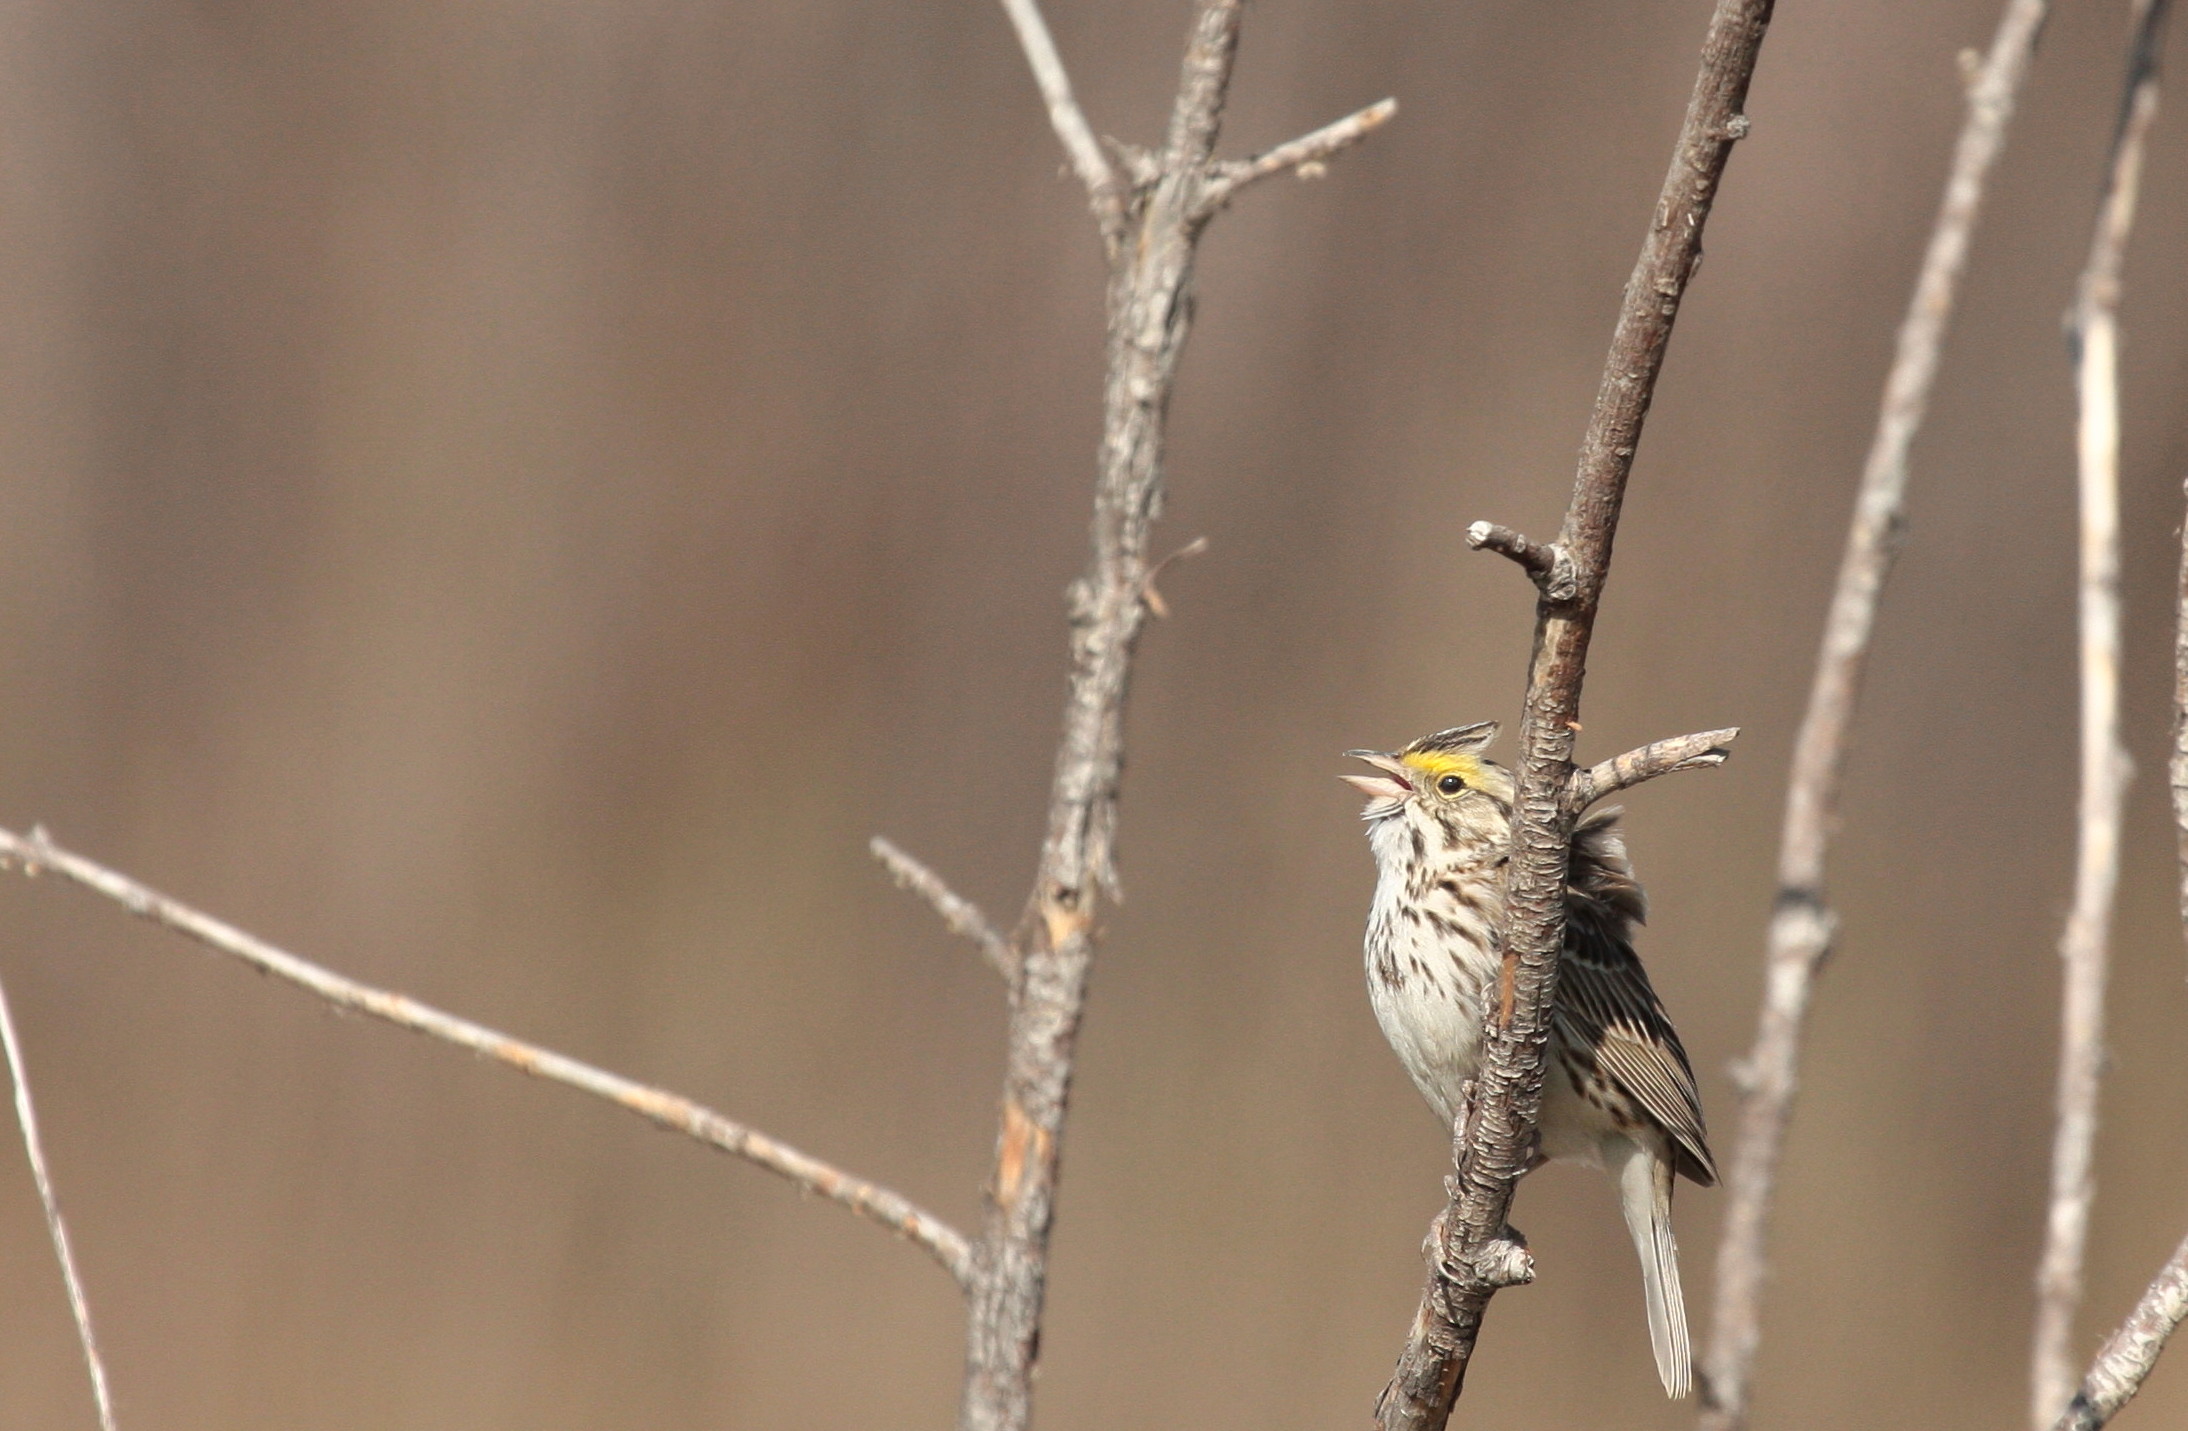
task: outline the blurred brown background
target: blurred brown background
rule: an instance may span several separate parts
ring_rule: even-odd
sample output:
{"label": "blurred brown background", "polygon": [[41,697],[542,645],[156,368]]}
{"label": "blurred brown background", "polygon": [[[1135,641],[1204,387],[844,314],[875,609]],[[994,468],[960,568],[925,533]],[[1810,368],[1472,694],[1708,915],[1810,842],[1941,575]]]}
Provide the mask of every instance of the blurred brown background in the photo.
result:
{"label": "blurred brown background", "polygon": [[[1008,918],[1030,874],[1062,686],[1061,586],[1080,566],[1097,415],[1101,274],[1089,223],[994,4],[35,0],[6,11],[0,51],[0,819],[56,836],[307,955],[700,1098],[974,1223],[999,1073],[1001,999],[987,970],[869,865],[865,838],[889,832]],[[1252,9],[1227,140],[1241,154],[1393,93],[1400,119],[1318,185],[1257,189],[1211,232],[1174,428],[1169,539],[1210,538],[1144,649],[1124,819],[1126,880],[1087,1025],[1057,1243],[1040,1415],[1044,1428],[1359,1425],[1409,1317],[1445,1147],[1368,1015],[1356,949],[1371,873],[1335,752],[1514,710],[1530,623],[1523,583],[1458,540],[1473,518],[1552,528],[1615,309],[1690,83],[1704,0],[1496,0],[1437,6],[1263,0]],[[127,1426],[142,1428],[669,1428],[952,1424],[961,1335],[958,1298],[924,1257],[758,1173],[577,1097],[318,1007],[64,888],[0,881],[0,946]],[[1911,540],[1883,620],[1836,865],[1845,937],[1824,987],[1780,1212],[1759,1425],[2014,1426],[2022,1412],[2072,796],[2071,411],[2060,331],[2113,114],[2124,5],[2059,8],[2001,174],[1917,471]],[[1587,752],[1735,721],[1749,731],[1727,771],[1655,785],[1628,802],[1658,914],[1645,949],[1728,1130],[1727,1060],[1748,1041],[1784,762],[1884,365],[1960,116],[1955,51],[1988,42],[1994,4],[1787,0],[1641,455],[1589,690]],[[2188,1224],[2188,994],[2162,793],[2174,539],[2188,465],[2187,98],[2162,119],[2129,275],[2126,479],[2134,790],[2088,1317],[2092,1346]],[[1461,1416],[1466,1425],[1682,1427],[1651,1373],[1634,1260],[1601,1179],[1565,1168],[1532,1179],[1519,1206],[1544,1277],[1498,1302]],[[27,1175],[0,1153],[0,1426],[89,1427],[90,1408]],[[1052,20],[1097,128],[1142,141],[1160,132],[1187,6],[1055,2]],[[1717,1193],[1681,1200],[1690,1299],[1706,1324]],[[2124,1426],[2188,1417],[2188,1369],[2168,1365]]]}

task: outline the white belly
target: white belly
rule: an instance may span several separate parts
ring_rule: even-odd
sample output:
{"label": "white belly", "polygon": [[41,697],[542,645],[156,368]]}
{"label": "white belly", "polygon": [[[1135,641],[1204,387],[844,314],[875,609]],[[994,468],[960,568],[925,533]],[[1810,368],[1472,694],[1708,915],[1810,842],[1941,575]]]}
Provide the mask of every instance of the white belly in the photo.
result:
{"label": "white belly", "polygon": [[1418,1088],[1448,1128],[1458,1114],[1464,1084],[1476,1075],[1481,1055],[1486,1009],[1484,997],[1488,960],[1478,957],[1461,960],[1448,939],[1438,939],[1425,926],[1403,920],[1379,898],[1371,923],[1366,968],[1371,1004],[1383,1033]]}

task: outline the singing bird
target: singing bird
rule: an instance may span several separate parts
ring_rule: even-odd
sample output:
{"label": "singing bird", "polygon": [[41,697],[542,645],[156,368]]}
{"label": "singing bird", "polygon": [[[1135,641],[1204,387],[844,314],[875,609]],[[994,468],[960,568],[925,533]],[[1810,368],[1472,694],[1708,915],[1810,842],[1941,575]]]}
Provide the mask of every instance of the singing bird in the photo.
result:
{"label": "singing bird", "polygon": [[[1540,1159],[1569,1159],[1602,1169],[1615,1179],[1625,1220],[1641,1262],[1652,1350],[1665,1391],[1675,1399],[1691,1392],[1693,1367],[1670,1211],[1675,1173],[1708,1187],[1717,1180],[1691,1065],[1632,945],[1646,904],[1612,808],[1583,818],[1572,837],[1565,927],[1538,1130]],[[1372,1006],[1389,1044],[1448,1131],[1460,1111],[1464,1085],[1478,1073],[1501,963],[1504,886],[1515,784],[1510,773],[1484,756],[1499,727],[1487,721],[1430,734],[1395,752],[1351,751],[1377,773],[1342,777],[1371,797],[1362,814],[1379,875],[1365,937],[1366,974]]]}

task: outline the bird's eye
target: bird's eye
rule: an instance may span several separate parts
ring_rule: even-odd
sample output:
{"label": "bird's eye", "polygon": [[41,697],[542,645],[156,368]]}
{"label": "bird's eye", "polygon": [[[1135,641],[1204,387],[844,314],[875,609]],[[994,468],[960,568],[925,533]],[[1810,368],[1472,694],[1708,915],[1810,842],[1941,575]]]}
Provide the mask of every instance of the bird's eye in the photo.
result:
{"label": "bird's eye", "polygon": [[1456,774],[1446,774],[1437,783],[1437,788],[1445,795],[1455,795],[1465,788],[1464,781]]}

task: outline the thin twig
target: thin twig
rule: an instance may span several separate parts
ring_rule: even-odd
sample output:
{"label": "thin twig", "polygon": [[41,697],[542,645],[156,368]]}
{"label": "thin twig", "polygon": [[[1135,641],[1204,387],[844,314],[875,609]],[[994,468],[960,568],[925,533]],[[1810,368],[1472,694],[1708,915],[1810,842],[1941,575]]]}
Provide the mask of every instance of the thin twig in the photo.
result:
{"label": "thin twig", "polygon": [[116,1418],[106,1370],[94,1336],[89,1307],[43,1150],[24,1059],[4,988],[0,988],[0,1040],[13,1084],[15,1112],[61,1274],[86,1365],[102,1431],[116,1431]]}
{"label": "thin twig", "polygon": [[1576,816],[1601,799],[1668,773],[1721,766],[1729,756],[1729,748],[1740,732],[1736,727],[1660,740],[1574,773],[1569,791],[1569,812]]}
{"label": "thin twig", "polygon": [[899,887],[918,895],[931,906],[951,931],[973,942],[1010,987],[1016,986],[1018,967],[1017,953],[975,904],[952,891],[939,875],[886,839],[876,835],[870,842],[870,852],[883,864]]}
{"label": "thin twig", "polygon": [[2105,1342],[2085,1374],[2071,1403],[2055,1423],[2054,1431],[2097,1431],[2135,1396],[2173,1333],[2188,1314],[2188,1239],[2183,1240],[2129,1315]]}
{"label": "thin twig", "polygon": [[562,1054],[524,1042],[401,995],[353,981],[289,953],[51,842],[41,829],[26,838],[0,828],[0,863],[18,866],[26,876],[53,873],[122,905],[131,913],[302,988],[338,1008],[355,1011],[468,1050],[532,1076],[604,1099],[659,1125],[756,1164],[911,1241],[927,1251],[963,1286],[970,1281],[971,1253],[962,1234],[892,1190],[860,1179],[683,1097],[609,1073]]}
{"label": "thin twig", "polygon": [[1013,26],[1048,111],[1053,128],[1073,168],[1088,193],[1090,206],[1105,239],[1113,243],[1123,229],[1123,203],[1117,178],[1076,99],[1058,51],[1035,0],[1002,0],[1002,5]]}
{"label": "thin twig", "polygon": [[[2177,588],[2173,750],[2170,761],[2169,774],[2176,827],[2176,848],[2180,874],[2180,906],[2184,935],[2188,935],[2188,519],[2182,523],[2183,549]],[[2188,482],[2183,482],[2183,496],[2188,499]]]}
{"label": "thin twig", "polygon": [[2158,104],[2159,48],[2169,0],[2135,0],[2120,119],[2114,136],[2093,239],[2070,320],[2078,402],[2079,596],[2081,751],[2074,894],[2059,950],[2065,966],[2055,1134],[2045,1240],[2037,1275],[2038,1300],[2031,1369],[2031,1425],[2038,1431],[2050,1428],[2074,1388],[2073,1323],[2081,1298],[2102,1065],[2109,931],[2118,877],[2121,820],[2128,765],[2119,736],[2118,311],[2126,248],[2133,222],[2146,134]]}
{"label": "thin twig", "polygon": [[1789,773],[1763,997],[1754,1044],[1734,1069],[1743,1097],[1725,1180],[1727,1193],[1717,1262],[1711,1337],[1705,1359],[1703,1431],[1739,1431],[1748,1416],[1754,1360],[1760,1339],[1769,1209],[1796,1090],[1802,1037],[1814,979],[1829,950],[1835,925],[1826,897],[1825,870],[1850,730],[1882,589],[1896,556],[1904,518],[1909,451],[1924,419],[1990,171],[1997,158],[2047,9],[2046,0],[2008,0],[1987,56],[1967,83],[1967,111],[1917,281],[1900,328]]}
{"label": "thin twig", "polygon": [[1149,567],[1141,581],[1141,598],[1152,615],[1161,620],[1170,619],[1170,609],[1158,586],[1159,581],[1172,565],[1205,553],[1209,545],[1207,538],[1203,536],[1193,539]]}
{"label": "thin twig", "polygon": [[1394,116],[1398,108],[1395,98],[1387,98],[1245,161],[1220,162],[1214,165],[1199,206],[1205,215],[1223,207],[1242,189],[1262,179],[1293,169],[1303,178],[1319,177],[1328,159],[1357,144]]}
{"label": "thin twig", "polygon": [[1699,263],[1703,231],[1733,143],[1748,132],[1745,97],[1773,7],[1770,0],[1718,0],[1703,45],[1700,68],[1656,210],[1628,285],[1580,457],[1573,495],[1556,543],[1573,565],[1577,589],[1569,603],[1538,598],[1535,648],[1523,712],[1504,928],[1504,977],[1512,993],[1509,1017],[1493,1020],[1477,1083],[1474,1114],[1461,1131],[1458,1166],[1426,1292],[1396,1370],[1376,1409],[1384,1430],[1444,1427],[1459,1393],[1487,1304],[1498,1285],[1487,1255],[1504,1242],[1511,1192],[1531,1158],[1564,924],[1566,875],[1572,826],[1573,748],[1585,663],[1631,464],[1682,299]]}

